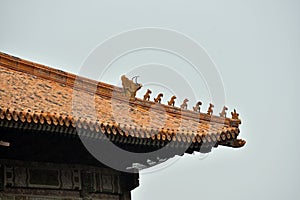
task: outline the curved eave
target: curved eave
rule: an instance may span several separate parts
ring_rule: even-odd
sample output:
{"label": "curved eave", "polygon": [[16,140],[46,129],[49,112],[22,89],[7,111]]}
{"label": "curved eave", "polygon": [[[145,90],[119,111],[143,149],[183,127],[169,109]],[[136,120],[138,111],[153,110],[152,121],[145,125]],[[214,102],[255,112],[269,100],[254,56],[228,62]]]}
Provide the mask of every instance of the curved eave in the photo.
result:
{"label": "curved eave", "polygon": [[224,129],[224,131],[206,134],[200,133],[189,134],[184,132],[175,132],[171,130],[152,130],[150,131],[142,129],[132,129],[130,126],[126,127],[121,127],[116,124],[112,124],[96,122],[92,122],[81,118],[74,118],[69,116],[53,115],[41,113],[21,112],[0,108],[0,127],[14,128],[22,130],[34,130],[51,132],[59,134],[75,136],[77,135],[91,138],[104,140],[108,139],[114,143],[132,146],[141,146],[162,147],[169,143],[170,143],[172,148],[178,148],[178,147],[187,149],[187,153],[191,153],[194,151],[201,151],[202,147],[207,147],[204,149],[210,149],[219,145],[238,147],[233,141],[236,141],[239,134],[239,129],[236,127],[231,127]]}

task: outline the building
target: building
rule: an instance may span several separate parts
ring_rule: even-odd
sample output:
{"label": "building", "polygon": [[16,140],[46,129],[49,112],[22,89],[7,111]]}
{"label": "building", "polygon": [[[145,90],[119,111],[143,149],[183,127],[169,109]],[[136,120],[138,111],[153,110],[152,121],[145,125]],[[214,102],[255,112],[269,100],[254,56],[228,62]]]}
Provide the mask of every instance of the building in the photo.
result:
{"label": "building", "polygon": [[176,155],[198,151],[205,153],[209,152],[220,145],[237,148],[244,146],[245,141],[238,138],[240,120],[236,111],[232,112],[232,118],[227,118],[225,106],[219,117],[212,114],[213,108],[212,104],[206,113],[200,113],[197,104],[193,111],[187,110],[183,102],[182,108],[173,107],[171,99],[169,105],[163,105],[148,99],[149,91],[143,100],[135,97],[137,90],[142,86],[122,76],[123,88],[91,80],[2,53],[0,54],[0,199],[18,200],[29,199],[90,199],[123,200],[131,199],[130,192],[139,185],[138,174],[138,168],[150,167]]}

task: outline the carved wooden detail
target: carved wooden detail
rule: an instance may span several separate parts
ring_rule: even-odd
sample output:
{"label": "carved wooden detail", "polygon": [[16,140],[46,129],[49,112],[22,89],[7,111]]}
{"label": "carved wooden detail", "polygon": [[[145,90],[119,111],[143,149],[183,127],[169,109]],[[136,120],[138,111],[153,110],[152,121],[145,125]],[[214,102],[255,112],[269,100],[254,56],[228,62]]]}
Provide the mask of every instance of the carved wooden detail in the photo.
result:
{"label": "carved wooden detail", "polygon": [[114,191],[113,190],[113,186],[112,177],[111,175],[103,174],[102,175],[102,187],[103,191],[110,192]]}
{"label": "carved wooden detail", "polygon": [[61,188],[60,177],[60,172],[59,170],[45,169],[30,169],[29,167],[28,171],[27,176],[28,174],[28,187],[50,188]]}
{"label": "carved wooden detail", "polygon": [[5,178],[4,177],[5,183],[5,185],[8,186],[14,186],[14,180],[13,182],[14,178],[13,167],[9,166],[5,166],[4,170],[4,174]]}
{"label": "carved wooden detail", "polygon": [[62,188],[67,189],[73,189],[73,178],[72,171],[70,170],[62,170],[61,173],[61,180]]}
{"label": "carved wooden detail", "polygon": [[[47,191],[57,191],[58,196],[67,192],[73,192],[83,199],[103,199],[97,196],[103,193],[113,195],[108,199],[114,199],[126,191],[126,188],[121,189],[120,178],[121,173],[114,170],[105,168],[90,167],[84,166],[74,166],[55,164],[46,164],[40,163],[28,164],[23,164],[23,162],[18,162],[18,164],[0,164],[0,200],[2,194],[10,193],[23,194],[29,191],[33,191],[43,196],[47,196]],[[13,200],[25,198],[26,200],[31,199],[37,199],[32,197],[19,195],[15,195]],[[52,198],[56,200],[61,198]],[[50,197],[45,199],[51,199]],[[2,189],[4,193],[1,192]]]}
{"label": "carved wooden detail", "polygon": [[121,192],[120,181],[120,176],[116,175],[113,175],[113,189],[112,193],[116,193],[121,194],[122,190]]}
{"label": "carved wooden detail", "polygon": [[19,187],[26,187],[27,185],[27,173],[26,171],[27,169],[23,167],[15,167],[14,170],[14,176],[15,178],[14,182],[14,186]]}
{"label": "carved wooden detail", "polygon": [[96,191],[95,184],[94,174],[92,172],[83,170],[81,173],[82,186],[81,197],[84,199],[90,199],[90,193],[91,193]]}
{"label": "carved wooden detail", "polygon": [[101,192],[120,193],[119,179],[118,175],[112,174],[105,172],[104,173],[100,170],[95,170],[89,171],[78,169],[70,170],[72,169],[62,169],[58,168],[50,169],[42,167],[43,168],[36,168],[16,166],[12,166],[4,165],[1,172],[4,176],[2,178],[0,173],[0,181],[2,181],[4,186],[16,188],[20,187],[37,188],[45,188],[52,189],[52,188],[68,190],[84,190],[88,192]]}
{"label": "carved wooden detail", "polygon": [[78,190],[82,189],[81,188],[81,182],[80,171],[77,169],[73,170],[72,171],[72,177],[73,185],[73,189]]}

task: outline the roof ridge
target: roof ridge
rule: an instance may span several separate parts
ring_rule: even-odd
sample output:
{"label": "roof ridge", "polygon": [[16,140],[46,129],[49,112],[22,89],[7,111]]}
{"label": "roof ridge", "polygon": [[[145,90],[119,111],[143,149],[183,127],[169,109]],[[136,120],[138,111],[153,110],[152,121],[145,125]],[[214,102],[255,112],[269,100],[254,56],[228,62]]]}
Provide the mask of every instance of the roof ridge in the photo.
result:
{"label": "roof ridge", "polygon": [[88,84],[91,84],[99,86],[101,85],[102,87],[114,90],[118,87],[121,91],[121,88],[107,83],[97,81],[84,77],[76,75],[72,73],[50,67],[48,66],[33,62],[17,57],[4,53],[0,51],[0,64],[4,67],[21,72],[22,72],[36,76],[42,78],[63,84],[70,86],[74,86],[74,82],[77,81],[84,82]]}

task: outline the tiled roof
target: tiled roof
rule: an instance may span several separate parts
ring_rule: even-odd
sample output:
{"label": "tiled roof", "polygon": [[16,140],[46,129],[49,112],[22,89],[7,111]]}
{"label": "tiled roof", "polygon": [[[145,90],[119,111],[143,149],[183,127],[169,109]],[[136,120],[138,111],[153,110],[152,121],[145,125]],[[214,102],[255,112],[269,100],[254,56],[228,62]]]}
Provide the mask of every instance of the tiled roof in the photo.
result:
{"label": "tiled roof", "polygon": [[207,115],[207,114],[186,110],[139,99],[129,100],[123,94],[122,88],[80,77],[75,75],[34,63],[2,53],[0,53],[0,124],[2,120],[24,123],[32,123],[40,125],[50,125],[53,127],[77,127],[88,130],[91,132],[106,132],[114,134],[119,134],[123,137],[144,138],[152,138],[152,140],[176,140],[179,142],[191,141],[193,143],[203,143],[211,141],[225,146],[240,147],[246,143],[242,140],[238,140],[239,128],[240,120]]}

